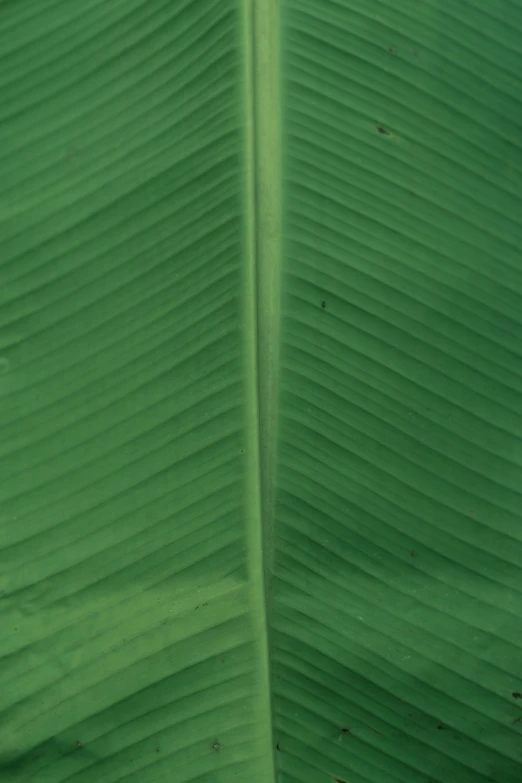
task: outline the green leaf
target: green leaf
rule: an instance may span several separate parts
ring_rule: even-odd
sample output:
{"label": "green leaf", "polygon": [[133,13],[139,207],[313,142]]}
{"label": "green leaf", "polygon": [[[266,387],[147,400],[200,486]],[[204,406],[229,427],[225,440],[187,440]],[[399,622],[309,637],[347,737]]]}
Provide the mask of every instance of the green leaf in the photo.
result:
{"label": "green leaf", "polygon": [[0,4],[0,412],[0,782],[23,783],[519,783],[522,773],[522,625],[521,388],[522,384],[521,137],[522,0],[319,0],[3,0]]}

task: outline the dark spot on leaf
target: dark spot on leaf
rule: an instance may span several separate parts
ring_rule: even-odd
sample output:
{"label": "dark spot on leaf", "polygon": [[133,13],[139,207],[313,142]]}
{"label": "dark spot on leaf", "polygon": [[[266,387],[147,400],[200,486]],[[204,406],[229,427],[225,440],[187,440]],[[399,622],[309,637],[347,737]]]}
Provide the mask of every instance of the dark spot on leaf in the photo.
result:
{"label": "dark spot on leaf", "polygon": [[220,744],[219,742],[215,742],[212,746],[215,751],[219,751],[220,749]]}
{"label": "dark spot on leaf", "polygon": [[410,556],[415,558],[416,554],[415,550],[411,550],[410,552]]}
{"label": "dark spot on leaf", "polygon": [[367,726],[367,728],[368,728],[375,733],[381,735],[379,736],[384,736],[381,732],[370,726]]}
{"label": "dark spot on leaf", "polygon": [[437,730],[444,730],[444,726],[442,725],[438,725],[437,728]]}
{"label": "dark spot on leaf", "polygon": [[391,135],[390,131],[385,128],[382,126],[377,126],[377,131],[381,134],[389,136]]}
{"label": "dark spot on leaf", "polygon": [[81,748],[83,746],[81,741],[79,740],[77,740],[75,744],[76,749],[77,748]]}
{"label": "dark spot on leaf", "polygon": [[517,717],[519,718],[516,718],[514,722],[517,723],[518,723],[522,722],[522,717]]}
{"label": "dark spot on leaf", "polygon": [[321,302],[321,307],[324,309],[326,309],[326,302],[324,301]]}
{"label": "dark spot on leaf", "polygon": [[396,52],[396,48],[394,47],[390,47],[389,50],[390,53],[394,53]]}
{"label": "dark spot on leaf", "polygon": [[351,733],[351,729],[347,728],[342,728],[341,731],[343,733]]}
{"label": "dark spot on leaf", "polygon": [[513,692],[512,695],[514,699],[522,699],[522,693],[518,692]]}
{"label": "dark spot on leaf", "polygon": [[334,777],[333,780],[337,783],[345,783],[345,781],[337,777]]}
{"label": "dark spot on leaf", "polygon": [[280,745],[278,742],[276,746],[277,751],[280,751]]}
{"label": "dark spot on leaf", "polygon": [[158,753],[160,752],[160,747],[159,745],[155,747],[155,752]]}

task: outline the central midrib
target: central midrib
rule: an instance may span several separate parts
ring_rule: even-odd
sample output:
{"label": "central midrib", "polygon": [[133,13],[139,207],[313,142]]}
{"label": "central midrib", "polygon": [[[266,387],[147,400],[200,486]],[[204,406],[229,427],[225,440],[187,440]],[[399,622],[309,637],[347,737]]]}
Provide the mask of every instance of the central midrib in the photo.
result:
{"label": "central midrib", "polygon": [[273,529],[274,515],[280,315],[281,227],[280,95],[279,0],[243,0],[244,24],[243,51],[246,142],[245,147],[246,195],[244,215],[246,222],[245,284],[243,305],[246,341],[247,444],[248,574],[258,657],[258,675],[257,714],[262,724],[260,733],[262,761],[256,778],[262,783],[276,780],[270,654],[271,577],[273,570]]}

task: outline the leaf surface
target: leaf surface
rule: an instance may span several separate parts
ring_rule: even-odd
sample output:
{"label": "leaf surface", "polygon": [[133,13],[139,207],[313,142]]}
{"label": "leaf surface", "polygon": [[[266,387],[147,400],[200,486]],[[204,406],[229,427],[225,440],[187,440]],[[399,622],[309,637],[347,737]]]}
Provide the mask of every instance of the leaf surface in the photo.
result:
{"label": "leaf surface", "polygon": [[521,775],[521,385],[520,67],[521,0],[321,0],[113,0],[0,2],[0,265],[0,465],[0,780],[9,783],[228,783],[235,780],[274,783],[519,783]]}

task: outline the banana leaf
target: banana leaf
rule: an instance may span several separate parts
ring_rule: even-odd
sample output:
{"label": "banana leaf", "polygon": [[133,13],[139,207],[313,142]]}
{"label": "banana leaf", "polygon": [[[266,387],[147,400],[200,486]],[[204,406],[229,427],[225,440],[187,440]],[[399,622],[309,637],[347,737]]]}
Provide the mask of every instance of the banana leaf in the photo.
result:
{"label": "banana leaf", "polygon": [[522,0],[1,0],[0,7],[0,783],[518,783],[522,780],[522,210]]}

